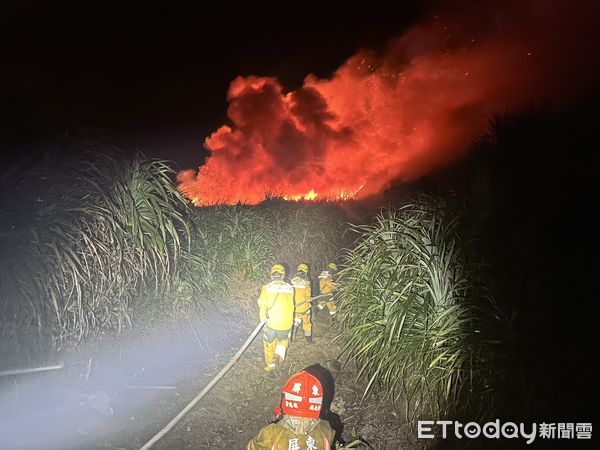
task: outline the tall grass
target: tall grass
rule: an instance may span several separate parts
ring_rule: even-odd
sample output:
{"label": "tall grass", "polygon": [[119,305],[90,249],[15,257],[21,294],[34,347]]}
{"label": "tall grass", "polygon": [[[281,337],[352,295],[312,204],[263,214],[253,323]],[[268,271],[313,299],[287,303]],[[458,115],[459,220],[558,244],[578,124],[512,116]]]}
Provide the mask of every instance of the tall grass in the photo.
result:
{"label": "tall grass", "polygon": [[272,260],[273,246],[264,227],[260,216],[250,209],[241,206],[220,206],[197,208],[193,211],[191,218],[194,230],[191,251],[188,257],[192,263],[189,276],[194,279],[198,287],[196,301],[213,301],[214,306],[221,306],[225,301],[231,307],[242,301],[242,307],[249,307],[246,290],[256,286],[264,275],[264,267]]}
{"label": "tall grass", "polygon": [[488,394],[494,366],[487,356],[483,340],[478,338],[485,323],[476,312],[478,308],[489,309],[493,306],[480,296],[469,265],[464,261],[463,244],[457,228],[459,214],[441,200],[421,195],[414,203],[380,214],[372,225],[353,227],[360,239],[346,254],[346,267],[341,273],[340,299],[343,330],[342,334],[347,340],[343,351],[360,366],[359,374],[369,378],[365,396],[377,385],[390,400],[405,399],[408,417],[441,417],[475,409]]}
{"label": "tall grass", "polygon": [[286,263],[292,271],[299,262],[309,262],[317,271],[337,254],[343,215],[335,205],[323,203],[306,204],[270,199],[257,206],[237,205],[196,208],[183,198],[171,180],[173,171],[165,161],[150,160],[139,154],[129,161],[99,153],[86,153],[77,158],[46,161],[3,182],[7,193],[0,200],[3,215],[0,221],[0,314],[4,319],[0,331],[12,340],[17,340],[20,330],[27,330],[58,346],[67,341],[76,342],[101,330],[129,328],[135,320],[151,320],[180,310],[218,307],[234,311],[255,309],[256,296],[262,282],[266,281],[269,266],[275,262]]}
{"label": "tall grass", "polygon": [[0,286],[3,298],[2,315],[25,327],[50,328],[58,343],[68,339],[78,340],[101,329],[114,328],[119,330],[132,324],[132,307],[135,302],[142,302],[148,293],[160,293],[169,288],[171,279],[178,273],[182,249],[189,246],[189,230],[185,216],[187,204],[170,180],[171,168],[163,161],[151,161],[138,154],[129,163],[95,152],[75,161],[46,164],[22,175],[32,189],[19,196],[19,207],[5,223],[5,232],[0,235],[3,256],[0,264]]}
{"label": "tall grass", "polygon": [[326,267],[327,263],[334,259],[343,244],[342,238],[345,230],[347,217],[338,203],[323,201],[316,202],[312,201],[290,202],[278,199],[269,199],[259,205],[258,210],[269,226],[271,238],[275,245],[274,259],[288,264],[290,271],[294,271],[298,263],[307,263],[313,272],[317,272]]}
{"label": "tall grass", "polygon": [[199,286],[198,299],[214,300],[215,304],[229,308],[243,308],[248,313],[254,308],[257,292],[267,277],[269,266],[276,262],[286,264],[290,274],[300,262],[307,262],[315,272],[326,266],[327,262],[335,257],[338,251],[345,217],[340,208],[333,204],[322,202],[299,203],[270,198],[256,206],[239,204],[231,206],[221,205],[209,207],[197,208],[192,212],[193,234],[191,257],[194,261],[192,277]]}

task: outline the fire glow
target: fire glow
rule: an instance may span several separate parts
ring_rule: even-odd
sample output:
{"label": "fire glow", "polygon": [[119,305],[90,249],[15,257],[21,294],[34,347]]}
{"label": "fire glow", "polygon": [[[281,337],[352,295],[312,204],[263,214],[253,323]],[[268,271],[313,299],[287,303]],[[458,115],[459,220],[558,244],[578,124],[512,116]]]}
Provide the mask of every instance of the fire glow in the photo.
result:
{"label": "fire glow", "polygon": [[233,79],[228,92],[230,124],[221,126],[206,139],[204,144],[210,155],[199,170],[185,170],[178,173],[179,188],[198,205],[242,202],[255,204],[270,195],[292,200],[344,200],[372,195],[382,191],[394,181],[410,181],[461,158],[471,140],[485,132],[488,119],[496,114],[534,103],[560,105],[583,91],[598,76],[586,69],[587,58],[595,53],[596,39],[584,35],[595,16],[584,3],[550,9],[541,1],[532,0],[528,2],[505,2],[501,9],[490,7],[494,2],[483,2],[459,13],[443,11],[411,29],[401,37],[391,40],[382,53],[361,50],[351,57],[327,80],[308,75],[300,89],[286,91],[276,78],[248,76]]}

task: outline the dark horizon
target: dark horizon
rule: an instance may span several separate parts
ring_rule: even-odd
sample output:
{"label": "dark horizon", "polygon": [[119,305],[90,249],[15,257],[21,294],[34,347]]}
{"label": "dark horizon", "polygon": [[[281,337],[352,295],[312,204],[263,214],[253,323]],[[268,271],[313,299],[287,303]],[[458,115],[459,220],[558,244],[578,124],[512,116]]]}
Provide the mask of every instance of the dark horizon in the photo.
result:
{"label": "dark horizon", "polygon": [[210,12],[202,6],[182,3],[157,4],[104,1],[81,2],[61,0],[49,2],[14,1],[0,8],[0,24],[3,46],[3,68],[0,81],[0,143],[4,148],[4,158],[22,155],[26,146],[55,142],[67,136],[88,135],[97,136],[131,153],[137,147],[149,156],[173,160],[182,168],[199,166],[204,154],[203,139],[226,120],[228,84],[238,75],[276,76],[288,90],[298,88],[309,73],[326,78],[360,47],[381,48],[389,38],[401,32],[424,15],[436,1],[410,2],[402,6],[361,9],[326,7],[296,7],[273,2],[245,6],[211,5]]}

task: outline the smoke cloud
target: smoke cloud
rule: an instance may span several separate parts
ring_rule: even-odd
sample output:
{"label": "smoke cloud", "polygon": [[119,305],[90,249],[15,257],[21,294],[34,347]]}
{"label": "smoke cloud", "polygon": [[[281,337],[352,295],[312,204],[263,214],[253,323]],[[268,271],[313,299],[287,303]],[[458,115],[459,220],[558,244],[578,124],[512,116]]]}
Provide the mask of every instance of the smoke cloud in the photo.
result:
{"label": "smoke cloud", "polygon": [[352,56],[327,80],[308,75],[301,88],[287,92],[276,78],[246,76],[232,80],[228,93],[230,125],[224,125],[205,139],[205,147],[211,153],[199,170],[183,170],[178,176],[180,189],[198,204],[247,202],[256,203],[264,199],[266,194],[280,195],[290,199],[362,197],[379,192],[395,180],[410,181],[461,157],[470,141],[485,132],[489,118],[504,111],[533,104],[542,104],[560,108],[584,94],[598,78],[598,64],[593,61],[598,55],[598,9],[594,2],[559,2],[539,1],[482,2],[465,8],[455,1],[439,8],[439,12],[388,43],[385,49],[379,51],[364,49]]}

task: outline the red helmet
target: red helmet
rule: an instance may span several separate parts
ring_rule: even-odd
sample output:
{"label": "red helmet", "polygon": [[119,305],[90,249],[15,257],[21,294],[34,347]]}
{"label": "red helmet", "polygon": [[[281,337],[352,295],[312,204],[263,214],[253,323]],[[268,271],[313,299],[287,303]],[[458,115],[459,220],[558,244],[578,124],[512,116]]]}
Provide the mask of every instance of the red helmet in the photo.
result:
{"label": "red helmet", "polygon": [[303,371],[290,377],[286,383],[283,390],[282,409],[284,414],[292,416],[308,418],[319,418],[323,401],[323,390],[320,381],[314,376],[305,371]]}

